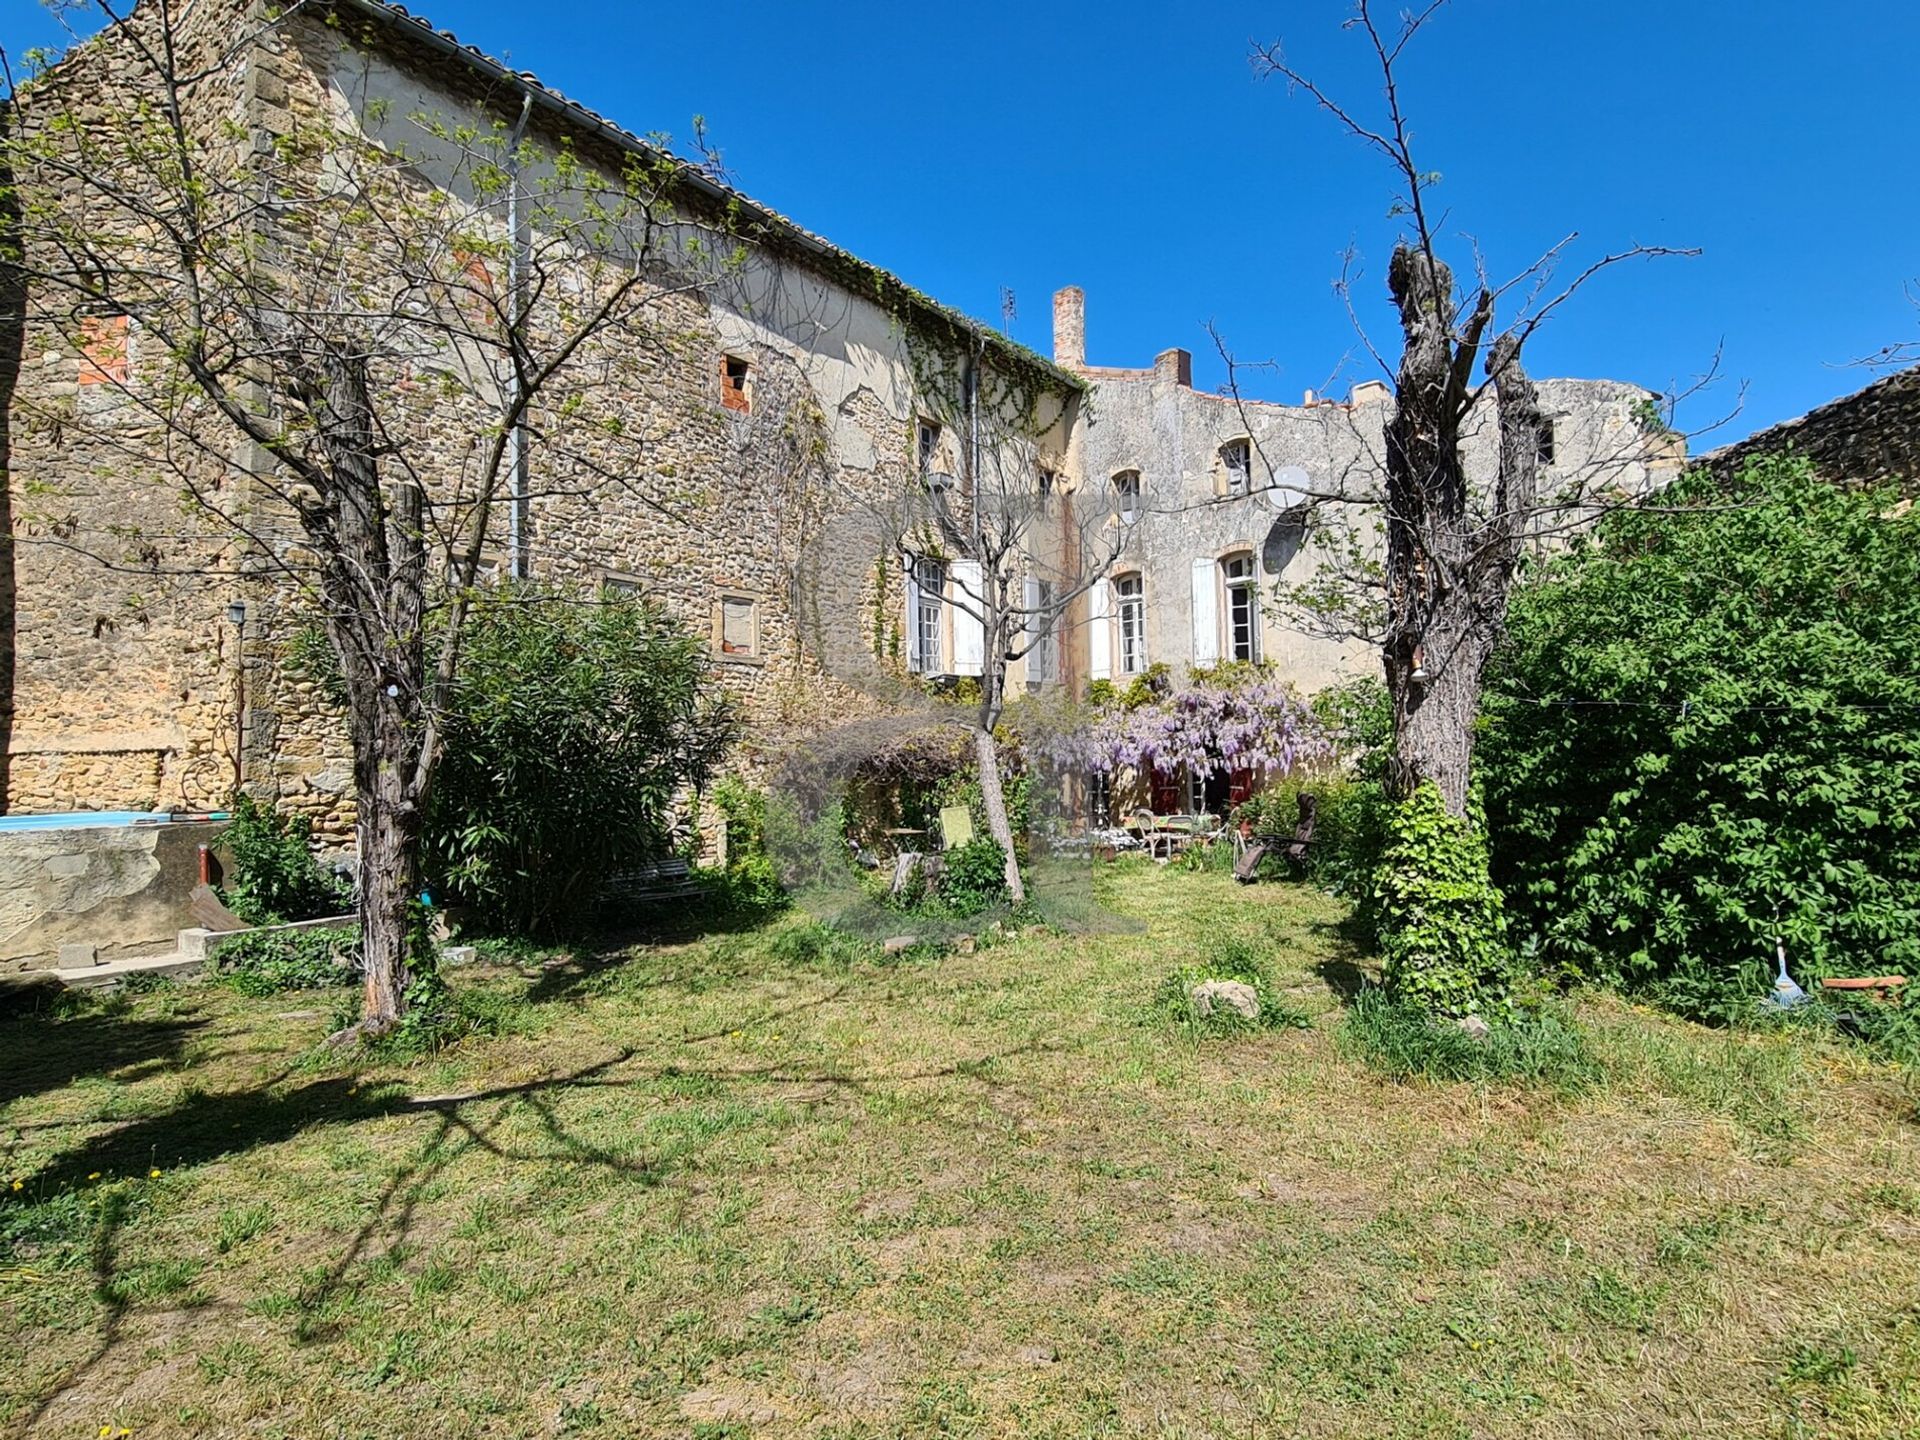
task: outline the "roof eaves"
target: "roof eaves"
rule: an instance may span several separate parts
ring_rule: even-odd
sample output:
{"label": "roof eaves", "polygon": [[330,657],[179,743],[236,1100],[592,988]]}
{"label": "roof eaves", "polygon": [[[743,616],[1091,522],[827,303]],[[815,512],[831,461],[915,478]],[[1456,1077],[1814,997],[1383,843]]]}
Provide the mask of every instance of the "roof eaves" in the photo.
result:
{"label": "roof eaves", "polygon": [[[929,318],[976,337],[1016,366],[1033,369],[1059,390],[1079,392],[1087,389],[1087,382],[1043,356],[956,309],[936,301],[887,270],[867,262],[696,167],[688,167],[687,182],[717,204],[735,206],[826,267],[851,272]],[[569,125],[591,132],[622,150],[659,157],[662,147],[632,132],[548,86],[529,73],[517,71],[389,0],[337,0],[468,66],[491,79],[514,84]]]}

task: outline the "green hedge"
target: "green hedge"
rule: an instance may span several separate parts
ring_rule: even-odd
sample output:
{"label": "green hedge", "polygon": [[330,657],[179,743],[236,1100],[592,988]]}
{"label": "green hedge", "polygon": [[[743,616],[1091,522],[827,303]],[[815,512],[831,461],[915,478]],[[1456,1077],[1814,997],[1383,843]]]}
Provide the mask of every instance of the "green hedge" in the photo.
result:
{"label": "green hedge", "polygon": [[1509,646],[1490,679],[1487,728],[1479,752],[1497,878],[1521,932],[1552,970],[1645,993],[1694,1016],[1731,1018],[1767,992],[1778,935],[1802,985],[1827,974],[1920,973],[1920,515],[1890,489],[1845,489],[1819,482],[1802,461],[1772,459],[1751,466],[1731,485],[1695,475],[1665,494],[1661,511],[1623,512],[1512,599]]}

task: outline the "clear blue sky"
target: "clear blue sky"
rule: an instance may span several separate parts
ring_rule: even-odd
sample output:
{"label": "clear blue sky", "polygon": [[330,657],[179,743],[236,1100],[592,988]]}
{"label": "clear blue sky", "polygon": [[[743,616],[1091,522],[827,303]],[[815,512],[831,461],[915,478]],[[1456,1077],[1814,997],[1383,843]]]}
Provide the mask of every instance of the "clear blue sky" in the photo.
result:
{"label": "clear blue sky", "polygon": [[[1372,108],[1377,89],[1357,37],[1340,31],[1348,0],[1300,0],[1264,5],[1162,0],[902,6],[897,1],[505,4],[500,0],[416,0],[433,22],[635,130],[685,134],[700,113],[736,182],[759,199],[951,304],[997,322],[1002,285],[1017,295],[1016,337],[1047,351],[1052,290],[1070,282],[1086,287],[1090,359],[1138,365],[1170,345],[1194,350],[1196,384],[1223,380],[1203,326],[1215,320],[1242,357],[1277,361],[1259,392],[1295,401],[1353,351],[1347,381],[1373,374],[1330,287],[1349,240],[1365,255],[1364,316],[1384,343],[1393,339],[1380,276],[1397,227],[1388,217],[1391,177],[1308,100],[1251,73],[1249,41],[1283,38],[1291,58],[1342,96]],[[1726,373],[1751,385],[1743,414],[1709,444],[1797,414],[1872,378],[1842,362],[1920,331],[1902,284],[1920,274],[1920,153],[1904,115],[1920,65],[1920,4],[1912,0],[1609,0],[1454,0],[1405,66],[1422,164],[1442,172],[1451,231],[1476,235],[1498,273],[1518,268],[1570,229],[1581,260],[1635,242],[1702,247],[1701,258],[1631,266],[1597,282],[1532,347],[1535,373],[1623,378],[1657,387],[1701,369],[1724,340]],[[0,40],[11,52],[59,33],[36,0],[0,0]],[[1693,410],[1694,424],[1733,398],[1731,385]]]}

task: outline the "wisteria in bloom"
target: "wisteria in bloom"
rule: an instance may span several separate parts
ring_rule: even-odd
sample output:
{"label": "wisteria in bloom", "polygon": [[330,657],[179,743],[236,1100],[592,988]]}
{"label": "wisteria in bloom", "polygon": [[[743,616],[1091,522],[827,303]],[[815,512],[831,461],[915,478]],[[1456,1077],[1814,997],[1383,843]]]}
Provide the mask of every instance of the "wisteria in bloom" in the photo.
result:
{"label": "wisteria in bloom", "polygon": [[1198,686],[1129,710],[1117,708],[1101,711],[1085,729],[1059,737],[1054,746],[1056,762],[1094,774],[1184,770],[1204,778],[1218,771],[1250,770],[1269,778],[1287,773],[1297,765],[1329,754],[1332,747],[1308,708],[1284,684],[1269,679],[1235,686]]}

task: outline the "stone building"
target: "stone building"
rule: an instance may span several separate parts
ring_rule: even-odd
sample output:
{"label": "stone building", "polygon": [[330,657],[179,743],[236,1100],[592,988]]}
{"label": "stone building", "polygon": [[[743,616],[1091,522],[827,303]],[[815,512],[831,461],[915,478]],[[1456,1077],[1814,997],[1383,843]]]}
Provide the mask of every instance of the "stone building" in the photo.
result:
{"label": "stone building", "polygon": [[[741,698],[753,757],[793,731],[900,702],[928,680],[980,672],[979,622],[962,598],[967,558],[941,551],[904,564],[901,539],[938,489],[946,515],[964,514],[975,473],[1064,473],[1084,382],[702,173],[677,177],[672,226],[724,214],[730,252],[697,268],[688,255],[720,233],[674,229],[662,246],[677,283],[661,282],[647,335],[595,336],[583,357],[572,446],[533,439],[490,528],[486,574],[645,593],[711,637],[716,675]],[[170,384],[137,323],[63,313],[54,297],[20,296],[17,361],[10,374],[6,572],[0,576],[0,734],[6,810],[194,808],[222,803],[237,780],[343,838],[351,823],[351,761],[342,723],[302,652],[315,613],[297,578],[304,547],[269,456],[210,419],[163,412]],[[539,226],[479,191],[474,136],[513,134],[514,194],[525,217],[546,178],[583,164],[610,178],[662,159],[656,147],[380,0],[343,0],[276,13],[244,0],[195,0],[180,9],[182,43],[200,57],[186,115],[206,154],[294,155],[319,126],[403,164],[414,215],[455,208],[485,234],[457,264],[483,303],[508,281],[500,271],[543,244]],[[444,368],[393,366],[382,398],[406,429],[407,468],[451,508],[470,449],[499,416],[492,363],[454,358]],[[43,80],[85,125],[112,126],[118,38],[110,33],[72,54]],[[983,375],[1027,399],[1023,414],[974,443],[950,376],[977,400]],[[556,290],[589,293],[606,278],[562,257],[551,275]],[[1014,662],[1014,684],[1062,684],[1068,667]],[[301,255],[295,221],[269,215],[276,253]],[[196,513],[211,507],[243,517],[244,538]],[[202,478],[175,469],[178,450],[198,447]],[[545,437],[561,424],[549,409],[525,427]],[[181,506],[183,487],[217,505]]]}
{"label": "stone building", "polygon": [[1860,390],[1827,403],[1800,417],[1768,428],[1702,457],[1702,465],[1724,475],[1736,475],[1748,460],[1769,454],[1796,454],[1807,458],[1821,477],[1835,483],[1904,482],[1910,491],[1920,483],[1920,367],[1911,367],[1885,376]]}
{"label": "stone building", "polygon": [[[914,702],[930,682],[981,672],[980,623],[965,600],[983,580],[963,522],[989,477],[1035,495],[1026,573],[1005,577],[1016,597],[1073,596],[1108,548],[1120,553],[1112,574],[1066,606],[1059,635],[1010,668],[1013,689],[1073,688],[1166,662],[1178,671],[1234,657],[1266,660],[1305,691],[1376,666],[1365,647],[1291,631],[1264,602],[1274,582],[1308,579],[1327,541],[1305,525],[1305,491],[1376,486],[1387,395],[1379,385],[1291,407],[1196,392],[1183,350],[1136,371],[1088,365],[1080,291],[1058,296],[1053,360],[1043,359],[698,171],[679,179],[664,255],[685,283],[657,281],[646,334],[595,338],[580,359],[594,381],[525,424],[525,453],[487,531],[486,573],[655,596],[711,640],[716,674],[741,697],[749,731],[745,765],[810,728]],[[237,781],[343,839],[351,824],[351,762],[341,722],[309,660],[313,613],[303,545],[273,459],[169,383],[165,349],[124,318],[63,312],[30,286],[10,293],[11,343],[0,360],[6,511],[0,561],[0,795],[7,810],[195,808],[223,803]],[[463,209],[475,238],[442,237],[455,303],[495,303],[542,237],[532,198],[571,166],[609,177],[662,160],[657,147],[381,0],[332,0],[274,11],[255,0],[191,0],[175,8],[195,77],[183,115],[196,140],[243,179],[265,164],[317,185],[336,163],[300,139],[324,126],[388,165],[422,217]],[[381,377],[400,451],[428,493],[451,505],[474,447],[502,414],[500,366],[469,343],[390,365]],[[1636,425],[1648,392],[1611,382],[1547,381],[1541,391],[1557,414],[1553,466],[1572,483],[1638,492],[1675,466]],[[82,128],[115,122],[126,60],[108,36],[79,48],[39,83],[67,99]],[[299,217],[264,202],[253,236],[292,289],[324,287]],[[673,226],[724,215],[730,247],[687,282],[699,243]],[[557,295],[594,293],[605,272],[563,257],[549,276]],[[1491,430],[1474,437],[1475,465],[1491,465]],[[587,439],[556,445],[564,421]],[[209,524],[209,507],[243,523]]]}
{"label": "stone building", "polygon": [[[1298,614],[1271,603],[1277,585],[1307,586],[1329,566],[1378,553],[1377,508],[1364,502],[1381,495],[1390,392],[1381,382],[1360,383],[1342,401],[1308,394],[1297,407],[1194,389],[1189,352],[1170,348],[1143,369],[1088,364],[1084,294],[1071,286],[1054,296],[1054,359],[1092,384],[1081,446],[1085,493],[1108,492],[1125,539],[1107,584],[1092,592],[1088,627],[1089,675],[1119,681],[1162,663],[1176,676],[1225,661],[1261,661],[1308,693],[1350,676],[1379,674],[1379,651],[1362,636],[1313,633]],[[1648,422],[1657,396],[1619,381],[1540,380],[1541,401],[1554,422],[1542,491],[1571,503],[1641,495],[1676,476],[1683,457],[1677,445]],[[1488,405],[1466,437],[1469,474],[1490,477],[1497,465],[1497,429]],[[1353,504],[1325,502],[1329,495],[1356,497]]]}

